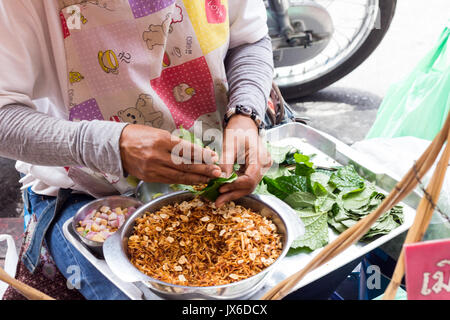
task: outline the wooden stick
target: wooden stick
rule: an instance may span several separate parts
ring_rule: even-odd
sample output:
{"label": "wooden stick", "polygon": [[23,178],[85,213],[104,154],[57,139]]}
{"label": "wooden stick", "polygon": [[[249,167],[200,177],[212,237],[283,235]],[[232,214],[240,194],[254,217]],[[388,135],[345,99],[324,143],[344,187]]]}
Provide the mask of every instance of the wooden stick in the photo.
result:
{"label": "wooden stick", "polygon": [[[432,217],[435,208],[434,205],[438,201],[440,192],[443,184],[450,157],[450,132],[449,130],[448,142],[426,191],[431,197],[431,202],[425,194],[418,207],[416,217],[412,226],[409,231],[405,240],[405,244],[412,243],[419,241],[422,239],[427,229]],[[383,297],[383,300],[390,300],[394,299],[399,286],[403,278],[405,270],[405,266],[404,247],[403,247],[400,254],[393,276],[390,283],[387,288]]]}
{"label": "wooden stick", "polygon": [[31,287],[15,279],[8,275],[4,269],[0,268],[0,280],[8,284],[12,287],[19,291],[22,294],[28,299],[31,300],[55,300],[55,299],[38,290]]}
{"label": "wooden stick", "polygon": [[[337,239],[328,245],[317,255],[301,270],[282,281],[264,295],[261,299],[281,299],[310,271],[325,263],[340,253],[348,247],[357,241],[369,230],[371,226],[381,214],[389,210],[408,195],[418,185],[418,180],[422,178],[431,167],[435,161],[450,132],[450,114],[449,114],[443,127],[430,145],[416,163],[416,170],[412,167],[407,173],[380,205],[377,209],[352,227],[343,232]],[[418,179],[415,178],[417,170]]]}

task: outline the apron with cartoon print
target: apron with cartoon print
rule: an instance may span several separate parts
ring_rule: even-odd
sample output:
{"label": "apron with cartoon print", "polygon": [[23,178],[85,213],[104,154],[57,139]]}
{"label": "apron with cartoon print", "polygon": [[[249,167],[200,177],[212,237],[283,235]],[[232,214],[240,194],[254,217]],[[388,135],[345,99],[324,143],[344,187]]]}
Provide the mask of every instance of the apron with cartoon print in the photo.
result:
{"label": "apron with cartoon print", "polygon": [[[221,121],[226,110],[227,100],[227,90],[226,75],[223,61],[228,48],[229,38],[228,4],[226,0],[122,0],[89,1],[77,0],[68,1],[60,0],[60,15],[63,32],[67,64],[69,121],[92,120],[107,120],[145,125],[166,130],[171,132],[181,126],[186,129],[191,129],[196,121],[201,121],[203,128],[215,128],[221,130]],[[135,180],[94,172],[86,168],[76,168],[82,175],[105,180],[121,193],[131,190],[135,185]]]}

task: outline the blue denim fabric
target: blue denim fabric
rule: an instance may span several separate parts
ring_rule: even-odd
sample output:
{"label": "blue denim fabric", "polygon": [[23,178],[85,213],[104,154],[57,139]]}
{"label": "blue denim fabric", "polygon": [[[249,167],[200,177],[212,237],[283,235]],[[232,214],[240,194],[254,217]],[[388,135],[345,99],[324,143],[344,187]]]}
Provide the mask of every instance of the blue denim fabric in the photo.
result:
{"label": "blue denim fabric", "polygon": [[[87,203],[93,200],[92,196],[81,194],[70,194],[67,198],[57,214],[55,214],[55,207],[57,204],[57,198],[39,195],[30,190],[24,190],[27,192],[28,204],[32,207],[27,209],[37,215],[38,225],[32,236],[36,235],[34,250],[30,251],[26,260],[30,261],[40,254],[40,249],[36,254],[36,249],[38,246],[38,240],[44,237],[48,248],[55,263],[60,272],[67,278],[74,281],[70,283],[75,286],[86,299],[91,300],[124,300],[129,299],[126,295],[97,270],[65,237],[62,230],[63,224],[69,219],[74,216],[78,209]],[[50,220],[50,223],[46,226],[39,226],[40,220],[44,223]],[[72,277],[77,273],[73,270],[79,271],[80,278]]]}
{"label": "blue denim fabric", "polygon": [[30,195],[31,190],[27,190],[28,195],[27,198],[28,202],[25,206],[28,210],[32,210],[36,213],[37,223],[35,229],[33,232],[29,246],[22,256],[22,261],[29,271],[33,273],[39,263],[40,256],[43,240],[47,230],[55,216],[56,197],[48,197],[35,195],[32,199]]}
{"label": "blue denim fabric", "polygon": [[24,219],[24,232],[26,231],[28,224],[31,218],[32,214],[30,211],[31,206],[29,203],[28,193],[27,190],[31,190],[31,187],[27,188],[23,193],[22,191],[22,198],[24,205],[23,211]]}

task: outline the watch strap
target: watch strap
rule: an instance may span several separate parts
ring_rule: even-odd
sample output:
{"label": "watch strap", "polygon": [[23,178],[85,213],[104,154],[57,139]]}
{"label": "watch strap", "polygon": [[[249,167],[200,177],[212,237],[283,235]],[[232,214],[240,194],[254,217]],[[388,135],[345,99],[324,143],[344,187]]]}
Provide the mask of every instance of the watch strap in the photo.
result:
{"label": "watch strap", "polygon": [[256,111],[255,108],[247,106],[239,105],[236,106],[231,108],[229,108],[224,117],[224,126],[225,128],[230,119],[233,115],[242,114],[242,115],[250,117],[255,123],[259,131],[264,128],[264,123]]}

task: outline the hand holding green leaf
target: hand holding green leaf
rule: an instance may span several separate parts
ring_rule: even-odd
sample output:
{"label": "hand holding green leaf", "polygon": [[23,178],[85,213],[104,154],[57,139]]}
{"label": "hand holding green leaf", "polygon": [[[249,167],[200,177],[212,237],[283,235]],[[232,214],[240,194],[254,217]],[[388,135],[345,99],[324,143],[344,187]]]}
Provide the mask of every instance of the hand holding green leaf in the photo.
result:
{"label": "hand holding green leaf", "polygon": [[224,133],[221,167],[227,178],[232,174],[235,163],[240,164],[243,172],[238,175],[237,179],[230,183],[226,183],[219,188],[220,195],[216,201],[216,206],[220,207],[228,201],[235,200],[252,193],[258,185],[266,171],[271,167],[272,163],[270,155],[267,151],[263,142],[259,136],[257,128],[254,121],[250,118],[242,115],[234,115],[229,121]]}

